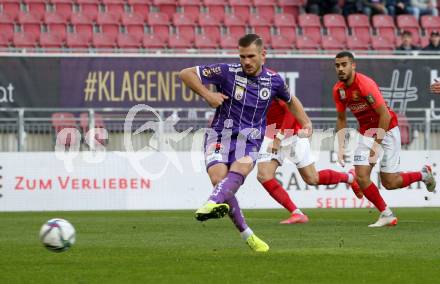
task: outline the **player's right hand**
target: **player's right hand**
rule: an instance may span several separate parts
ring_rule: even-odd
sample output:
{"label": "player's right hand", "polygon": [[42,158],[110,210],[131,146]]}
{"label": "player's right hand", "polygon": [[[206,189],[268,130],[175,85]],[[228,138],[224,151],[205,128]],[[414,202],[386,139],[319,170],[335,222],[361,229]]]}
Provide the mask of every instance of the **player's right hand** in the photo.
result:
{"label": "player's right hand", "polygon": [[433,93],[438,94],[440,94],[440,81],[438,81],[436,80],[430,87],[430,91]]}
{"label": "player's right hand", "polygon": [[205,97],[206,100],[210,107],[216,108],[222,105],[225,100],[229,99],[227,96],[221,93],[217,92],[210,92]]}

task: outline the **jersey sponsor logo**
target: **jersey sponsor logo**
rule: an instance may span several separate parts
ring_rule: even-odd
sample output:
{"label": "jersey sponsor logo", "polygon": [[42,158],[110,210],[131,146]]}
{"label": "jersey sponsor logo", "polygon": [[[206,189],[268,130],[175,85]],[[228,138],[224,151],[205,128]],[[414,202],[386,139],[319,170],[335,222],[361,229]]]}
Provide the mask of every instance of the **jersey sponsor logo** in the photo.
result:
{"label": "jersey sponsor logo", "polygon": [[247,84],[247,78],[241,77],[243,76],[235,75],[235,81],[238,82],[245,84]]}
{"label": "jersey sponsor logo", "polygon": [[269,99],[270,97],[270,90],[267,88],[262,88],[261,90],[260,88],[259,95],[260,99],[265,100]]}
{"label": "jersey sponsor logo", "polygon": [[240,67],[236,68],[232,67],[229,67],[229,72],[237,73],[242,71],[242,68]]}
{"label": "jersey sponsor logo", "polygon": [[341,100],[345,100],[346,98],[346,94],[344,89],[341,88],[337,91],[339,91],[339,95]]}
{"label": "jersey sponsor logo", "polygon": [[241,100],[243,98],[244,92],[245,89],[242,86],[236,85],[235,89],[234,98],[237,100]]}
{"label": "jersey sponsor logo", "polygon": [[223,160],[221,152],[223,151],[224,147],[221,143],[217,142],[216,142],[209,145],[206,150],[205,157],[206,163],[208,164],[214,161],[221,161]]}
{"label": "jersey sponsor logo", "polygon": [[269,78],[264,77],[260,77],[260,80],[263,81],[269,81],[269,83],[271,79]]}
{"label": "jersey sponsor logo", "polygon": [[220,74],[221,72],[221,67],[219,66],[215,67],[207,67],[203,68],[202,72],[203,76],[208,77],[210,77],[215,74]]}
{"label": "jersey sponsor logo", "polygon": [[355,112],[360,112],[365,110],[369,107],[366,103],[360,102],[362,103],[350,104],[348,106],[352,112],[357,113]]}
{"label": "jersey sponsor logo", "polygon": [[372,94],[369,93],[366,97],[367,102],[372,105],[375,103],[375,100]]}
{"label": "jersey sponsor logo", "polygon": [[270,87],[271,83],[270,85],[270,82],[260,82],[260,84],[261,86]]}
{"label": "jersey sponsor logo", "polygon": [[352,100],[355,101],[359,101],[360,99],[360,94],[359,90],[356,90],[352,92]]}

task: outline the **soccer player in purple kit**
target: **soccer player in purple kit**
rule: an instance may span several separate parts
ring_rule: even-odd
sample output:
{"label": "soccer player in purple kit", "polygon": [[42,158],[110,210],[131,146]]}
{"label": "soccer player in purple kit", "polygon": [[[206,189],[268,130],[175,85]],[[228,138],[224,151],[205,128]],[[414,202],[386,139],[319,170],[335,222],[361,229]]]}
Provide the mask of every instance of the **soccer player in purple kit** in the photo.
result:
{"label": "soccer player in purple kit", "polygon": [[[268,70],[264,65],[266,54],[262,40],[257,34],[248,34],[239,39],[238,46],[240,58],[240,64],[227,64],[223,63],[191,67],[184,69],[180,72],[180,77],[187,86],[206,100],[210,106],[217,109],[210,130],[205,136],[204,147],[206,168],[214,189],[207,202],[195,212],[196,220],[203,221],[210,219],[221,218],[228,214],[239,231],[241,236],[252,249],[257,252],[265,252],[269,250],[269,246],[254,234],[245,221],[237,200],[235,194],[253,168],[264,136],[266,125],[266,114],[272,100],[276,97],[287,102],[290,113],[291,111],[303,127],[298,134],[308,138],[312,133],[312,125],[301,104],[297,98],[290,95],[288,87],[278,73]],[[204,84],[215,84],[217,92],[210,91]]]}

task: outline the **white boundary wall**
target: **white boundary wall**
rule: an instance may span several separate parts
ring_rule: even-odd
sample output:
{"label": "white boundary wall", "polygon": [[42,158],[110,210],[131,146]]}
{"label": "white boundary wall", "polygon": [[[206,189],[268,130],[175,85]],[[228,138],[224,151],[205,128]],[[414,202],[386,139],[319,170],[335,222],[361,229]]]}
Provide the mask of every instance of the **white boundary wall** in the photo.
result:
{"label": "white boundary wall", "polygon": [[[90,153],[85,152],[76,156],[68,167],[52,153],[26,153],[0,153],[1,170],[0,211],[102,210],[188,209],[195,209],[205,201],[212,189],[205,171],[201,152],[168,153],[156,153],[144,158],[136,167],[134,157],[139,158],[139,153],[110,152],[90,163]],[[335,188],[319,187],[306,187],[292,164],[287,163],[278,171],[278,176],[290,195],[300,208],[350,208],[371,207],[367,200],[357,200],[352,192],[343,184]],[[409,207],[440,206],[440,194],[428,193],[422,183],[412,188],[392,191],[381,190],[382,195],[391,207]],[[280,208],[265,191],[256,179],[255,169],[246,180],[238,195],[239,201],[243,208]],[[426,161],[426,155],[434,165],[440,165],[440,151],[404,151],[401,158],[402,168],[406,170],[418,170]],[[330,160],[331,152],[314,153],[318,158],[317,169],[331,168],[337,170],[345,170]],[[163,170],[163,175],[157,174]],[[96,160],[102,160],[98,164]],[[376,171],[373,175],[378,176]]]}

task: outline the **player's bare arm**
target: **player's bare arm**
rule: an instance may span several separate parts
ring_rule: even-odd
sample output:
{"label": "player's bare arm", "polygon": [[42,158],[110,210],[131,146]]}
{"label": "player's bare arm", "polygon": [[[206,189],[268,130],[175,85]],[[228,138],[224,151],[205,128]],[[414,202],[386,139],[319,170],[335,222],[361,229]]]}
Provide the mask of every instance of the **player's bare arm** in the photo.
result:
{"label": "player's bare arm", "polygon": [[310,137],[312,134],[312,123],[310,119],[306,113],[301,102],[299,101],[297,97],[293,96],[292,96],[291,100],[287,103],[289,110],[296,118],[302,127],[302,129],[298,131],[298,136],[301,137]]}
{"label": "player's bare arm", "polygon": [[338,142],[338,160],[339,164],[343,167],[345,166],[344,158],[345,148],[345,134],[346,134],[345,130],[347,126],[346,119],[346,113],[345,111],[343,112],[337,112],[336,129],[337,136]]}
{"label": "player's bare arm", "polygon": [[191,89],[206,100],[209,106],[216,108],[222,105],[223,101],[228,99],[228,97],[221,93],[211,91],[202,84],[200,79],[197,73],[196,67],[190,67],[180,71],[179,76],[184,83]]}

